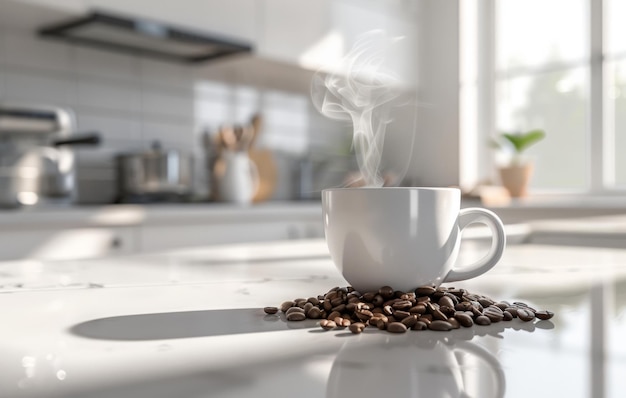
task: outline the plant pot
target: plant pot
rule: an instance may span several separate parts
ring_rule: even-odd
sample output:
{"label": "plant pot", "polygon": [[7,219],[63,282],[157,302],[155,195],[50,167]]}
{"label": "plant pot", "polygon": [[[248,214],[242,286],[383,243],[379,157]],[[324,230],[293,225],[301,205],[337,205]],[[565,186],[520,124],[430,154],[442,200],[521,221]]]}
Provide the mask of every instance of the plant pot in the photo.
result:
{"label": "plant pot", "polygon": [[499,168],[502,184],[509,192],[512,197],[523,197],[527,196],[527,189],[533,170],[533,163],[526,163],[519,165],[512,165],[505,167],[501,167]]}

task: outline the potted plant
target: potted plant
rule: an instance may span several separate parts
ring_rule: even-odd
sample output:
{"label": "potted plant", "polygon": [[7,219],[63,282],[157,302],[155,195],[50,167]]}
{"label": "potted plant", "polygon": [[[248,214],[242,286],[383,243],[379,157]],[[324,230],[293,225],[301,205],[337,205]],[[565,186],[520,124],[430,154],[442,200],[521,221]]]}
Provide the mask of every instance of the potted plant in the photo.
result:
{"label": "potted plant", "polygon": [[533,170],[533,163],[522,156],[524,151],[532,145],[540,141],[545,137],[545,131],[536,129],[527,132],[505,133],[500,134],[500,140],[493,140],[492,145],[499,149],[510,152],[510,157],[507,163],[499,168],[500,175],[503,186],[507,189],[512,197],[523,197],[527,195],[527,189]]}

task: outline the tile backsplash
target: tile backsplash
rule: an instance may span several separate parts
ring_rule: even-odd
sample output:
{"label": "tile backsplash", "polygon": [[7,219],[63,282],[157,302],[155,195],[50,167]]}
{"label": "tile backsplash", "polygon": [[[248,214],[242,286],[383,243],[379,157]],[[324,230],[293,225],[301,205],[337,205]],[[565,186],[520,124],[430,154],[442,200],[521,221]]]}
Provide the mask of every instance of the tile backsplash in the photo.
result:
{"label": "tile backsplash", "polygon": [[[211,64],[196,66],[163,62],[141,57],[97,50],[41,39],[32,32],[0,26],[0,101],[56,105],[74,109],[77,121],[77,131],[101,131],[103,142],[98,148],[77,148],[79,191],[79,203],[104,203],[113,201],[115,196],[114,171],[114,155],[125,151],[146,149],[157,139],[164,148],[190,152],[200,161],[196,161],[196,192],[201,197],[208,193],[208,177],[204,166],[201,134],[205,131],[215,132],[222,124],[247,123],[254,113],[261,112],[264,117],[264,126],[257,145],[294,157],[306,156],[310,148],[345,142],[345,126],[323,119],[311,105],[308,90],[297,89],[293,90],[275,89],[270,83],[257,86],[239,83],[230,76],[221,77],[218,73],[210,73],[210,78],[202,77],[212,68]],[[287,199],[290,189],[284,187],[275,195],[280,199]]]}

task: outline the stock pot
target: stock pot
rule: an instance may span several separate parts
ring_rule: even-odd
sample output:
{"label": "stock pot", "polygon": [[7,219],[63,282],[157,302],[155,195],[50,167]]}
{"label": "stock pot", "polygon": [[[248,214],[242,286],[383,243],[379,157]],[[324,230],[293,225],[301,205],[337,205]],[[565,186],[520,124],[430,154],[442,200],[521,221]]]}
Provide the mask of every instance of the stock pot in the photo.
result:
{"label": "stock pot", "polygon": [[190,154],[175,150],[164,150],[158,142],[154,142],[150,150],[118,154],[115,158],[117,173],[118,202],[176,201],[183,200],[189,197],[192,192],[192,184],[193,158]]}

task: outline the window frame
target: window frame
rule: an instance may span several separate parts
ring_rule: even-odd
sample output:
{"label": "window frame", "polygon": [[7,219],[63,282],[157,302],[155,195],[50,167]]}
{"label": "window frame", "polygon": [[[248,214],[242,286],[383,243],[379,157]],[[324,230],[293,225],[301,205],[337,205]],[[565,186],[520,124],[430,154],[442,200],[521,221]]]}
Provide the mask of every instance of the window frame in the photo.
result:
{"label": "window frame", "polygon": [[[496,88],[498,80],[506,77],[537,74],[551,71],[566,70],[582,66],[587,67],[589,88],[587,137],[589,165],[588,170],[587,187],[581,190],[551,189],[532,189],[533,194],[555,193],[562,194],[603,195],[626,195],[626,186],[616,186],[614,105],[607,94],[612,86],[612,75],[609,70],[610,62],[617,60],[605,53],[608,20],[605,0],[587,0],[587,31],[588,58],[534,67],[525,67],[503,73],[496,70],[497,12],[498,0],[476,0],[472,2],[460,2],[460,16],[461,30],[460,44],[462,53],[467,41],[467,31],[463,31],[463,24],[476,26],[475,37],[471,39],[477,40],[475,58],[461,57],[461,91],[467,82],[467,63],[475,63],[476,72],[473,77],[477,93],[474,98],[477,115],[476,125],[469,128],[462,121],[460,127],[461,137],[468,141],[472,138],[484,141],[496,135],[496,113],[497,95]],[[462,161],[461,184],[466,186],[478,184],[478,177],[483,176],[495,180],[495,154],[487,154],[484,149],[479,149],[477,155],[468,158],[480,159],[472,164]],[[467,17],[475,17],[477,21],[468,22]]]}

